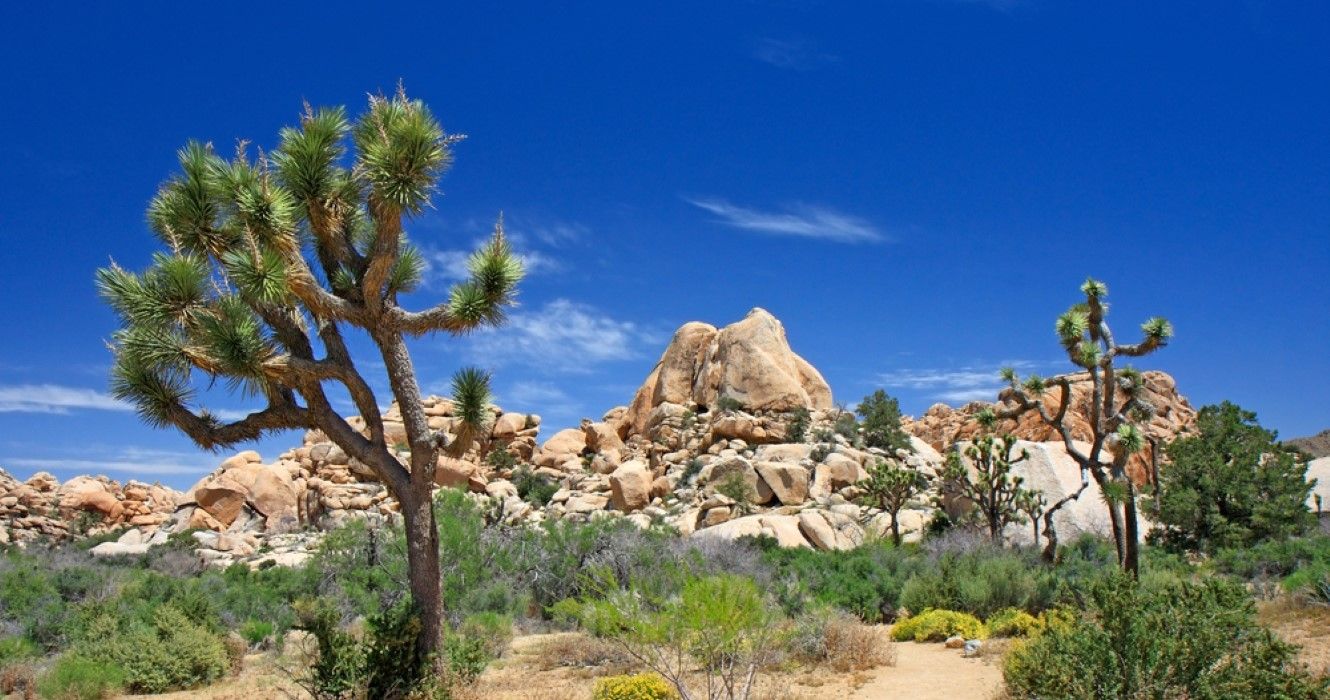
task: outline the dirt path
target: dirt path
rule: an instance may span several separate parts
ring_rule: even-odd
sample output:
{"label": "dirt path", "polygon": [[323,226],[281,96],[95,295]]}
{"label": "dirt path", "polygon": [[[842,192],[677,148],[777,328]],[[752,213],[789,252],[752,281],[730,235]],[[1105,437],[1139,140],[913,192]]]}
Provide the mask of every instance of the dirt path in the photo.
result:
{"label": "dirt path", "polygon": [[848,696],[852,698],[873,699],[900,697],[912,700],[951,700],[955,698],[971,698],[977,700],[989,700],[1003,687],[1000,667],[979,659],[963,658],[958,650],[948,650],[940,644],[919,644],[911,643],[896,643],[897,661],[896,666],[877,669],[871,672],[871,679]]}

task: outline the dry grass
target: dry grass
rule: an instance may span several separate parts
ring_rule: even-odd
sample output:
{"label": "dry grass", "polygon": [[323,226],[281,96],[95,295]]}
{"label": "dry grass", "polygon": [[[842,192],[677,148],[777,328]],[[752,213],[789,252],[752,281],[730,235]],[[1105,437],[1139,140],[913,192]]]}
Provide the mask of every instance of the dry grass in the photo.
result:
{"label": "dry grass", "polygon": [[1299,661],[1315,674],[1330,674],[1330,607],[1309,602],[1298,596],[1284,595],[1271,600],[1258,603],[1258,621],[1271,629],[1284,640],[1300,646]]}
{"label": "dry grass", "polygon": [[836,670],[842,672],[867,670],[883,666],[894,666],[896,662],[895,646],[882,627],[866,625],[852,618],[839,617],[828,622],[825,629],[825,643],[827,654],[827,665]]}
{"label": "dry grass", "polygon": [[36,690],[36,679],[37,673],[33,663],[20,661],[6,665],[0,672],[0,694],[7,698],[15,698],[21,700],[33,700],[37,697]]}
{"label": "dry grass", "polygon": [[619,646],[604,640],[581,633],[558,634],[541,643],[533,650],[536,658],[534,665],[542,671],[547,671],[557,668],[595,668],[609,674],[626,673],[637,665],[635,660]]}

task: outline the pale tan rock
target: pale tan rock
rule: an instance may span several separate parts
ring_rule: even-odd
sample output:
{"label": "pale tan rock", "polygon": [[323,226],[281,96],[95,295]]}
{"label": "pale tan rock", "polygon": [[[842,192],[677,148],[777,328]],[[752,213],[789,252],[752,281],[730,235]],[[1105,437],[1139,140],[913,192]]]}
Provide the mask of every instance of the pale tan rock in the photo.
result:
{"label": "pale tan rock", "polygon": [[820,510],[803,510],[798,515],[800,531],[815,547],[825,550],[849,550],[863,543],[863,529],[845,516]]}
{"label": "pale tan rock", "polygon": [[467,461],[440,455],[435,472],[435,483],[441,486],[455,488],[469,488],[470,480],[477,470],[477,466]]}
{"label": "pale tan rock", "polygon": [[525,429],[526,421],[526,416],[519,413],[504,413],[495,420],[492,430],[493,437],[497,439],[511,439],[517,436],[518,432]]}
{"label": "pale tan rock", "polygon": [[620,465],[608,478],[611,491],[611,500],[615,508],[621,512],[628,513],[639,510],[649,504],[651,497],[652,475],[644,463],[634,460]]}
{"label": "pale tan rock", "polygon": [[695,531],[694,536],[701,537],[715,537],[725,539],[736,539],[747,536],[766,536],[774,538],[782,548],[809,548],[810,544],[800,532],[797,516],[773,514],[755,514],[734,519]]}
{"label": "pale tan rock", "polygon": [[774,494],[775,498],[785,505],[798,505],[804,503],[808,497],[810,481],[808,469],[796,464],[781,462],[763,462],[755,462],[754,467],[761,480]]}
{"label": "pale tan rock", "polygon": [[833,405],[830,388],[816,370],[796,356],[790,348],[783,325],[764,309],[754,308],[744,319],[721,330],[709,348],[694,385],[693,401],[699,405],[714,406],[720,397],[726,396],[737,400],[749,410],[767,410],[782,411],[802,407],[813,409],[830,409]]}
{"label": "pale tan rock", "polygon": [[580,458],[580,454],[586,447],[586,437],[582,430],[569,428],[558,432],[543,444],[535,455],[534,459],[536,466],[552,467],[567,460],[570,456]]}

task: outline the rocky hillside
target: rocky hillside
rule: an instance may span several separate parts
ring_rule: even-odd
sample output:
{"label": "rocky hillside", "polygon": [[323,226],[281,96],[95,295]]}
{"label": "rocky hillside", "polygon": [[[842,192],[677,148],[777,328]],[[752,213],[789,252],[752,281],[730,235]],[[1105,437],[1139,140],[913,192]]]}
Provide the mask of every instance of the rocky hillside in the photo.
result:
{"label": "rocky hillside", "polygon": [[1286,444],[1299,448],[1314,458],[1319,458],[1330,457],[1330,428],[1315,435],[1287,440]]}
{"label": "rocky hillside", "polygon": [[[539,417],[493,409],[490,432],[461,459],[440,457],[438,485],[467,489],[493,520],[516,525],[559,519],[624,518],[644,528],[660,522],[692,537],[772,536],[785,546],[843,550],[890,529],[890,515],[858,504],[858,483],[877,460],[892,459],[920,472],[934,486],[899,516],[906,537],[917,538],[935,514],[936,478],[943,464],[942,452],[974,435],[980,402],[956,410],[940,405],[905,423],[913,449],[895,454],[858,446],[857,435],[836,426],[840,412],[822,375],[790,347],[782,323],[762,309],[753,309],[744,319],[720,329],[700,322],[681,326],[628,404],[610,410],[599,420],[557,432],[538,445]],[[215,563],[300,562],[321,531],[357,518],[379,525],[397,518],[397,504],[370,471],[314,430],[297,447],[266,463],[256,452],[237,453],[185,492],[131,482],[122,486],[105,478],[79,477],[62,485],[43,473],[22,484],[5,475],[0,480],[3,537],[20,542],[126,529],[120,539],[99,545],[92,551],[106,555],[140,553],[177,532],[191,532],[202,558]],[[1004,426],[1022,438],[1031,456],[1018,468],[1028,483],[1054,500],[1080,486],[1080,472],[1048,429],[1027,417]],[[1192,426],[1194,412],[1165,373],[1146,373],[1148,395],[1158,409],[1147,432],[1164,441]],[[1099,495],[1092,492],[1059,513],[1059,532],[1065,537],[1108,528]],[[451,434],[455,425],[449,400],[432,396],[426,401],[431,428]],[[401,442],[403,431],[395,406],[385,416],[389,444]],[[1074,384],[1072,416],[1083,416],[1086,391],[1084,381]],[[807,415],[801,437],[792,428],[799,415]],[[1083,418],[1072,431],[1084,431]]]}

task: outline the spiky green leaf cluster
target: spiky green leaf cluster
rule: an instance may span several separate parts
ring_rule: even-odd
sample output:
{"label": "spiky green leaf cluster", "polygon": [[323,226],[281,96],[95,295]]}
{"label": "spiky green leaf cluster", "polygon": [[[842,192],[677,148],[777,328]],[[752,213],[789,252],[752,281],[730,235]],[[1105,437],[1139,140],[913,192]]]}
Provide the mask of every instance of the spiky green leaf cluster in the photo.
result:
{"label": "spiky green leaf cluster", "polygon": [[1106,284],[1092,278],[1087,278],[1080,289],[1088,298],[1101,299],[1108,295],[1108,289]]}
{"label": "spiky green leaf cluster", "polygon": [[417,213],[428,204],[434,183],[451,161],[451,153],[442,127],[422,102],[408,99],[400,93],[390,98],[372,98],[368,114],[354,126],[353,133],[358,155],[357,170],[368,183],[374,199],[409,213]]}
{"label": "spiky green leaf cluster", "polygon": [[1024,382],[1023,387],[1028,393],[1035,397],[1043,394],[1047,387],[1047,381],[1038,374],[1032,374]]}
{"label": "spiky green leaf cluster", "polygon": [[1082,310],[1073,308],[1058,317],[1055,325],[1056,331],[1064,347],[1072,347],[1079,343],[1089,329],[1089,316]]}
{"label": "spiky green leaf cluster", "polygon": [[1145,438],[1143,434],[1137,426],[1133,424],[1127,423],[1119,426],[1116,431],[1119,448],[1127,454],[1134,454],[1141,451],[1145,445]]}
{"label": "spiky green leaf cluster", "polygon": [[1153,342],[1158,345],[1163,345],[1172,337],[1174,332],[1171,323],[1164,318],[1160,317],[1153,317],[1142,324],[1141,329],[1148,340]]}
{"label": "spiky green leaf cluster", "polygon": [[511,304],[517,283],[525,276],[522,262],[514,253],[504,234],[500,218],[491,238],[484,247],[472,254],[467,264],[472,278],[454,286],[450,292],[449,307],[452,317],[467,329],[487,325],[497,325],[504,320],[504,307]]}
{"label": "spiky green leaf cluster", "polygon": [[321,203],[331,200],[336,191],[349,180],[339,163],[345,153],[343,142],[350,128],[344,107],[307,111],[299,128],[286,127],[280,132],[280,148],[272,155],[280,180],[298,201]]}

